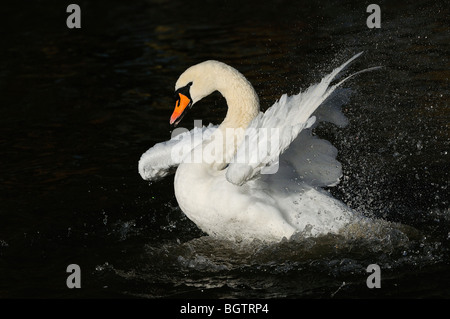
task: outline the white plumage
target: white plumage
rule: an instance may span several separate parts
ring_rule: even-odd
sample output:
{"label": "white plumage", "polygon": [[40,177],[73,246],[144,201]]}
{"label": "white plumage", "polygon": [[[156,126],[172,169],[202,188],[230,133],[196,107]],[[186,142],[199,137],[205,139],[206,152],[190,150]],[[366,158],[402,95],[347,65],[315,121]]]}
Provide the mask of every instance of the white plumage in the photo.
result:
{"label": "white plumage", "polygon": [[[318,84],[310,86],[306,91],[290,97],[285,95],[264,113],[260,112],[258,98],[251,84],[236,70],[220,62],[208,61],[195,65],[184,72],[177,81],[176,89],[188,87],[193,104],[216,89],[227,99],[228,111],[226,118],[220,126],[209,125],[183,133],[166,142],[157,144],[143,154],[139,162],[139,172],[145,180],[157,180],[167,175],[177,167],[174,183],[176,197],[182,211],[204,231],[212,236],[237,240],[259,239],[266,241],[278,241],[299,231],[306,236],[315,236],[328,233],[336,233],[346,225],[363,218],[324,191],[320,187],[337,185],[342,174],[340,164],[336,159],[337,149],[326,141],[311,135],[312,126],[321,119],[343,126],[347,120],[328,98],[333,92],[343,94],[345,90],[335,91],[348,77],[335,85],[330,86],[335,76],[362,53],[359,53],[325,77]],[[312,115],[322,103],[324,108],[316,112],[317,118]]]}

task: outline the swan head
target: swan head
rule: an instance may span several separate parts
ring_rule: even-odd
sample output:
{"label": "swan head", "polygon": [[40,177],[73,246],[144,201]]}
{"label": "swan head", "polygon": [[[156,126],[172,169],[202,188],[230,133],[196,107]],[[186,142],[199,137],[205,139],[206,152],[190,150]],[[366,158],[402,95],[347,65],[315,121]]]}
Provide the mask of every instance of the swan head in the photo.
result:
{"label": "swan head", "polygon": [[190,67],[184,72],[180,76],[175,85],[175,108],[170,119],[170,124],[176,126],[181,120],[188,110],[197,102],[206,96],[221,88],[220,81],[222,79],[228,79],[226,71],[232,68],[221,62],[212,60],[208,60]]}

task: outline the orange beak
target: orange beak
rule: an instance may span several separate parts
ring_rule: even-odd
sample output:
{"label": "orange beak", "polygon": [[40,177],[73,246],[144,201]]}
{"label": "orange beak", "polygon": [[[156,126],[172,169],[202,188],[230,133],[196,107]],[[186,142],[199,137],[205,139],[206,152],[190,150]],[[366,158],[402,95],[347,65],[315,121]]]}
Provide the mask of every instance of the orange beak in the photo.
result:
{"label": "orange beak", "polygon": [[185,95],[181,93],[178,93],[179,97],[179,98],[176,102],[175,108],[170,118],[170,125],[174,124],[177,125],[184,115],[187,107],[191,105],[192,100]]}

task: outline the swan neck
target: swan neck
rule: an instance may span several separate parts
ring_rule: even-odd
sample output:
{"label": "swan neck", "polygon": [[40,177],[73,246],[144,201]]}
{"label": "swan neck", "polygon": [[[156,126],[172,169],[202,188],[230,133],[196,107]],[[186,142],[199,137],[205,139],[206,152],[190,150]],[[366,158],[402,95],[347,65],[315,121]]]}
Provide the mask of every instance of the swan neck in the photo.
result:
{"label": "swan neck", "polygon": [[223,95],[227,102],[228,110],[224,120],[220,126],[222,129],[231,128],[241,128],[245,129],[259,112],[259,99],[253,87],[242,74],[235,70],[230,68],[226,75],[220,78],[218,91]]}
{"label": "swan neck", "polygon": [[223,150],[220,154],[220,160],[215,163],[214,167],[219,170],[226,166],[231,161],[235,154],[245,135],[245,130],[251,122],[259,113],[259,99],[253,87],[241,73],[230,67],[226,66],[218,80],[218,91],[223,95],[227,102],[228,110],[225,118],[219,127],[217,134],[220,135],[219,143]]}

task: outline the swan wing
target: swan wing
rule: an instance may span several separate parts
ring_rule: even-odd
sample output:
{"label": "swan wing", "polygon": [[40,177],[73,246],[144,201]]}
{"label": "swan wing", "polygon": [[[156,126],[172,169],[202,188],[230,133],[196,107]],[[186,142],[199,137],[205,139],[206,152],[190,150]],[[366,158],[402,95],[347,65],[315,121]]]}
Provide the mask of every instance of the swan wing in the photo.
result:
{"label": "swan wing", "polygon": [[[311,128],[316,121],[316,116],[311,116],[321,104],[346,80],[359,73],[375,69],[375,68],[366,69],[355,73],[345,78],[337,84],[330,86],[336,75],[340,72],[350,63],[362,54],[362,52],[357,54],[322,79],[320,83],[311,86],[305,91],[293,96],[284,95],[264,113],[260,112],[250,124],[246,130],[244,139],[227,169],[226,176],[227,180],[233,184],[240,185],[260,174],[273,174],[277,172],[280,166],[280,158],[290,163],[295,163],[298,152],[293,152],[284,158],[281,156],[302,131]],[[325,153],[329,153],[330,160],[333,164],[338,163],[334,158],[337,152],[333,146],[325,141],[313,138],[309,133],[302,134],[297,145],[293,145],[295,149],[300,149],[305,147],[304,143],[309,142],[301,139],[306,139],[317,145],[321,144]],[[333,121],[324,117],[323,112],[318,119]],[[343,115],[334,120],[344,122]],[[320,164],[315,167],[320,170]],[[329,165],[324,161],[323,165]]]}
{"label": "swan wing", "polygon": [[139,161],[138,168],[139,173],[144,180],[155,181],[159,180],[175,171],[173,170],[183,161],[185,157],[189,155],[194,148],[202,143],[204,139],[208,139],[217,128],[217,125],[210,124],[207,126],[195,127],[191,130],[183,129],[180,128],[181,133],[177,134],[169,140],[164,142],[158,143],[145,152],[141,157]]}
{"label": "swan wing", "polygon": [[[290,178],[294,178],[297,183],[304,183],[310,186],[316,187],[335,186],[339,181],[342,175],[341,163],[336,158],[338,151],[330,142],[312,134],[312,128],[320,122],[326,121],[334,124],[340,127],[345,127],[349,122],[341,110],[341,106],[348,102],[351,91],[347,89],[338,88],[326,101],[324,101],[314,113],[316,117],[316,121],[313,126],[302,130],[280,157],[280,166],[289,166]],[[273,176],[266,176],[266,180],[270,180]],[[295,170],[296,174],[291,173]]]}

